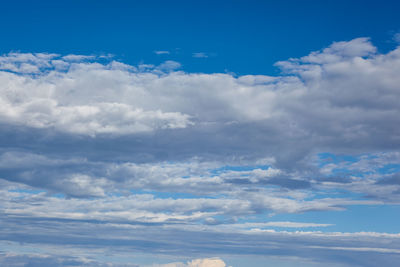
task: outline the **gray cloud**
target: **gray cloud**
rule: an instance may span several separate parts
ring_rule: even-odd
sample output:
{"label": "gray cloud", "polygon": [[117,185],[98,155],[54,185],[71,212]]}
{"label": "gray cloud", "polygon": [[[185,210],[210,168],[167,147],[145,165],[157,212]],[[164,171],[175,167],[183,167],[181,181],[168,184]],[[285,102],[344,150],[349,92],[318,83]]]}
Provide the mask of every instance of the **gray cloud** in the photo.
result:
{"label": "gray cloud", "polygon": [[[237,78],[224,74],[188,74],[181,72],[156,74],[158,70],[171,69],[172,63],[168,62],[156,68],[154,72],[135,72],[117,69],[110,64],[104,65],[94,62],[68,63],[68,72],[48,71],[34,78],[3,72],[1,76],[2,84],[8,84],[2,89],[2,123],[57,130],[68,133],[93,136],[97,134],[130,135],[141,132],[183,128],[181,135],[178,131],[167,132],[157,146],[165,153],[171,149],[158,146],[170,141],[174,147],[183,144],[190,154],[202,154],[201,147],[209,149],[214,145],[216,149],[210,154],[225,153],[232,154],[228,148],[242,154],[257,152],[257,148],[264,147],[263,155],[276,157],[282,164],[289,160],[291,166],[313,150],[360,152],[394,149],[398,146],[396,125],[398,125],[398,79],[395,70],[398,64],[397,49],[385,55],[375,53],[376,48],[364,37],[348,42],[339,42],[324,50],[299,59],[278,63],[289,75],[280,77],[254,76],[249,75]],[[51,68],[51,60],[46,61],[32,54],[13,55],[20,61],[24,58],[39,68]],[[289,149],[298,151],[298,159],[289,156]],[[12,62],[10,55],[2,61]]]}

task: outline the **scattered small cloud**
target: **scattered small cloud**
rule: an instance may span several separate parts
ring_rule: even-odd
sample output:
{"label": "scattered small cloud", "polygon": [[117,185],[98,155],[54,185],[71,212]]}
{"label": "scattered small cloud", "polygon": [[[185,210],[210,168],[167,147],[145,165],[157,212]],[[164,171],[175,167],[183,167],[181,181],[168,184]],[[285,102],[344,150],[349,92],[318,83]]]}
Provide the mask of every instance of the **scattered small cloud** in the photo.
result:
{"label": "scattered small cloud", "polygon": [[400,44],[400,33],[396,33],[395,35],[394,33],[393,39],[394,41]]}
{"label": "scattered small cloud", "polygon": [[168,60],[159,65],[157,68],[159,70],[167,72],[175,70],[180,68],[181,66],[182,65],[178,62],[170,60]]}
{"label": "scattered small cloud", "polygon": [[209,56],[207,53],[203,52],[195,52],[197,53],[192,53],[192,57],[197,58],[208,58]]}
{"label": "scattered small cloud", "polygon": [[69,54],[71,55],[63,56],[62,58],[63,60],[68,61],[77,62],[85,60],[91,60],[96,58],[96,56],[79,55]]}
{"label": "scattered small cloud", "polygon": [[166,55],[170,54],[170,52],[165,50],[158,50],[154,51],[155,54],[160,55]]}

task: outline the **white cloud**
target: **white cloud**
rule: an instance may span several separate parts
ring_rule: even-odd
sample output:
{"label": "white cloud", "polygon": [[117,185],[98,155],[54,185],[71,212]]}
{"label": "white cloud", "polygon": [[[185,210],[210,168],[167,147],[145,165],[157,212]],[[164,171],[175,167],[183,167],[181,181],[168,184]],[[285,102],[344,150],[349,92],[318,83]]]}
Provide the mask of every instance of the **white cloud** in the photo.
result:
{"label": "white cloud", "polygon": [[260,228],[263,227],[276,227],[295,228],[299,228],[318,227],[325,227],[332,226],[332,224],[322,224],[314,223],[294,222],[282,221],[284,222],[277,221],[273,221],[275,222],[257,223],[245,223],[239,226],[244,227]]}
{"label": "white cloud", "polygon": [[[17,215],[28,215],[34,218],[71,218],[85,220],[93,219],[103,221],[133,223],[137,222],[148,223],[163,223],[178,222],[182,225],[190,225],[194,222],[216,225],[221,224],[221,229],[234,229],[280,227],[293,227],[297,228],[314,227],[325,227],[331,224],[298,223],[294,222],[275,222],[232,224],[231,219],[233,217],[246,219],[246,216],[273,211],[279,213],[296,213],[310,211],[342,210],[345,205],[373,205],[382,204],[376,201],[355,200],[335,198],[336,199],[326,198],[316,200],[292,199],[288,196],[281,197],[272,191],[262,191],[255,193],[244,192],[239,190],[222,198],[193,197],[189,198],[166,197],[161,198],[149,193],[135,194],[116,194],[106,195],[115,185],[105,178],[97,178],[82,174],[74,174],[68,175],[64,174],[60,177],[50,177],[46,183],[50,190],[63,193],[76,198],[64,198],[49,196],[44,191],[36,192],[28,187],[22,188],[15,185],[3,186],[10,189],[0,191],[0,198],[7,207],[7,213]],[[22,178],[34,184],[39,184],[27,175]],[[89,197],[102,197],[100,198],[87,198]]]}
{"label": "white cloud", "polygon": [[193,53],[192,56],[192,57],[197,58],[208,58],[208,55],[206,53],[202,52],[195,52],[197,53]]}
{"label": "white cloud", "polygon": [[[50,85],[37,84],[37,81],[29,78],[14,77],[15,83],[2,90],[4,94],[0,101],[2,105],[0,109],[1,117],[1,121],[19,125],[24,125],[37,128],[53,128],[65,132],[90,135],[103,134],[127,134],[150,131],[157,129],[182,128],[186,127],[191,124],[189,116],[178,112],[163,112],[160,110],[146,110],[123,103],[107,102],[88,103],[79,105],[73,104],[61,104],[62,100],[56,99],[54,88]],[[32,91],[27,92],[25,87],[31,87]],[[32,83],[31,86],[22,86],[27,83]]]}
{"label": "white cloud", "polygon": [[178,62],[170,60],[164,62],[157,67],[157,69],[163,72],[168,72],[173,71],[180,68],[181,66],[182,65]]}
{"label": "white cloud", "polygon": [[400,33],[395,33],[397,34],[394,34],[393,38],[395,42],[400,43]]}
{"label": "white cloud", "polygon": [[62,59],[66,61],[74,61],[79,62],[81,61],[94,59],[96,58],[95,56],[79,55],[70,54],[70,55],[63,56]]}
{"label": "white cloud", "polygon": [[[365,38],[360,38],[347,42],[338,42],[323,50],[302,58],[278,63],[291,75],[274,77],[264,76],[246,76],[235,78],[227,74],[189,74],[172,71],[180,66],[179,62],[167,61],[157,67],[147,66],[148,71],[141,72],[143,66],[137,69],[114,61],[107,65],[79,62],[71,63],[55,56],[44,57],[31,54],[10,54],[1,58],[2,68],[20,72],[38,73],[36,78],[4,72],[0,75],[1,82],[7,86],[2,87],[1,108],[1,121],[34,127],[51,128],[72,133],[92,135],[99,133],[125,134],[169,128],[186,128],[192,120],[204,125],[208,123],[250,123],[263,120],[262,125],[276,132],[294,137],[306,137],[312,133],[316,136],[314,140],[329,146],[329,142],[343,143],[355,141],[355,145],[372,139],[371,145],[378,144],[375,138],[391,140],[395,137],[393,128],[397,121],[398,103],[398,74],[394,71],[399,63],[398,51],[394,50],[386,55],[376,54],[376,48]],[[80,56],[70,55],[73,59],[80,60]],[[376,123],[382,126],[376,130]]]}
{"label": "white cloud", "polygon": [[161,55],[166,54],[166,55],[170,54],[170,52],[165,50],[158,50],[153,52],[156,53],[154,54]]}

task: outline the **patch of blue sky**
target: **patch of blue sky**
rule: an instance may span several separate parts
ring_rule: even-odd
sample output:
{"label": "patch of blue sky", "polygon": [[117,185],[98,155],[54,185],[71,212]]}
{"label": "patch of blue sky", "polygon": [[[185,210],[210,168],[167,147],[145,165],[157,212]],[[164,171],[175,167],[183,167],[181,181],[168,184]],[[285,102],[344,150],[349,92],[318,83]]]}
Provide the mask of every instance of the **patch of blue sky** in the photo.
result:
{"label": "patch of blue sky", "polygon": [[399,172],[400,172],[400,164],[389,164],[385,165],[381,168],[377,169],[377,172],[380,174],[393,174]]}
{"label": "patch of blue sky", "polygon": [[[284,232],[282,231],[288,232],[307,231],[320,231],[322,232],[324,230],[328,232],[330,231],[329,227],[333,226],[331,225],[327,226],[323,226],[303,227],[280,227],[276,226],[258,227],[249,227],[249,230],[254,229],[269,230],[273,230],[279,232]],[[306,222],[298,222],[301,223],[308,223]]]}
{"label": "patch of blue sky", "polygon": [[62,199],[66,198],[66,195],[62,193],[54,193],[56,194],[51,194],[51,196],[57,198]]}
{"label": "patch of blue sky", "polygon": [[107,197],[121,197],[124,195],[120,192],[119,192],[113,191],[115,192],[108,192],[106,193]]}
{"label": "patch of blue sky", "polygon": [[319,165],[317,166],[321,167],[325,166],[325,165],[333,163],[336,164],[343,162],[355,163],[356,162],[360,160],[360,158],[359,156],[347,155],[338,155],[331,153],[325,152],[323,153],[318,153],[317,155],[319,159],[318,163]]}
{"label": "patch of blue sky", "polygon": [[266,170],[270,168],[270,166],[266,165],[256,165],[238,166],[227,165],[214,169],[212,169],[208,172],[210,172],[212,176],[217,176],[220,174],[232,171],[239,172],[254,171],[252,170],[259,169]]}
{"label": "patch of blue sky", "polygon": [[311,211],[303,213],[289,214],[276,214],[269,219],[277,221],[309,222],[323,224],[332,224],[331,226],[319,228],[321,231],[328,232],[365,232],[400,233],[400,205],[352,205],[344,207],[344,210],[332,211]]}
{"label": "patch of blue sky", "polygon": [[353,192],[349,190],[347,190],[343,188],[333,188],[335,189],[331,189],[319,190],[309,197],[305,198],[305,200],[309,201],[313,200],[331,198],[343,198],[355,200],[365,200],[365,194],[361,193]]}
{"label": "patch of blue sky", "polygon": [[40,246],[27,244],[28,243],[19,243],[10,241],[0,240],[0,251],[12,251],[15,253],[27,254],[36,253],[43,253],[43,249]]}
{"label": "patch of blue sky", "polygon": [[333,167],[329,174],[325,177],[344,176],[348,176],[363,177],[367,175],[373,174],[377,172],[383,174],[393,173],[400,171],[400,164],[388,164],[381,168],[365,170],[360,169],[358,170],[353,168],[352,164],[360,161],[361,160],[371,160],[379,157],[373,154],[364,154],[355,156],[351,155],[337,155],[330,153],[318,153],[318,167],[322,168],[329,164],[336,164],[337,168]]}
{"label": "patch of blue sky", "polygon": [[[183,63],[183,66],[192,72],[222,72],[226,69],[241,74],[255,74],[276,73],[277,69],[272,66],[274,62],[291,57],[302,56],[312,50],[327,46],[333,40],[346,40],[355,36],[370,36],[383,52],[392,48],[393,44],[387,41],[391,38],[389,30],[398,30],[400,25],[397,12],[400,3],[389,0],[389,4],[377,5],[375,1],[342,1],[307,1],[300,4],[296,1],[204,1],[195,4],[195,9],[192,1],[149,1],[114,1],[111,8],[106,8],[97,1],[56,1],[43,0],[39,3],[28,1],[19,2],[9,1],[4,2],[4,10],[18,10],[18,12],[5,12],[0,18],[1,25],[13,25],[0,29],[1,36],[10,36],[10,38],[3,38],[0,51],[49,51],[61,53],[113,53],[123,56],[128,63],[145,62],[155,62],[166,59],[154,53],[155,50],[166,50],[171,52],[168,57]],[[201,51],[216,53],[217,57],[208,57],[206,61],[191,57],[192,53]],[[305,40],[293,46],[293,40]],[[32,13],[36,14],[35,19],[31,19]],[[203,20],[206,13],[208,20]],[[73,13],[74,19],[69,18]]]}
{"label": "patch of blue sky", "polygon": [[[256,229],[254,228],[265,230],[286,231],[290,232],[301,231],[333,231],[334,223],[326,222],[322,220],[318,222],[308,219],[302,218],[301,214],[286,214],[286,216],[283,214],[257,214],[244,218],[240,218],[234,222],[237,224],[245,226],[240,228],[246,230]],[[273,225],[272,223],[282,223],[282,222],[295,223],[299,223],[299,227],[293,227],[295,226],[288,227]],[[321,226],[309,226],[305,226],[308,224],[321,224]],[[265,223],[266,224],[271,223],[270,225],[251,225],[253,224],[257,224],[261,224]],[[300,224],[303,224],[302,228]]]}
{"label": "patch of blue sky", "polygon": [[[221,215],[216,215],[212,216],[212,219],[208,218],[204,220],[204,223],[207,224],[211,225],[216,224],[225,224],[236,223],[235,219],[231,216]],[[199,224],[201,224],[200,221]]]}
{"label": "patch of blue sky", "polygon": [[149,194],[154,196],[154,198],[165,199],[195,199],[199,198],[216,199],[220,198],[225,197],[225,196],[221,194],[215,195],[210,195],[196,194],[181,192],[168,192],[164,191],[164,192],[160,191],[144,190],[135,190],[133,189],[129,192],[135,195],[145,195]]}

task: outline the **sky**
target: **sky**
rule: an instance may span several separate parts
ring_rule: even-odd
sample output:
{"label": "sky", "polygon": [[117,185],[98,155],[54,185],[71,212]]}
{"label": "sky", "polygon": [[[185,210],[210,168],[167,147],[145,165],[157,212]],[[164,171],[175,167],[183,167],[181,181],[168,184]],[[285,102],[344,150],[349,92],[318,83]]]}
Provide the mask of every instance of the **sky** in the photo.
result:
{"label": "sky", "polygon": [[131,1],[9,1],[0,8],[0,202],[0,266],[214,267],[315,266],[339,267],[354,266],[395,266],[400,260],[400,27],[399,1]]}

